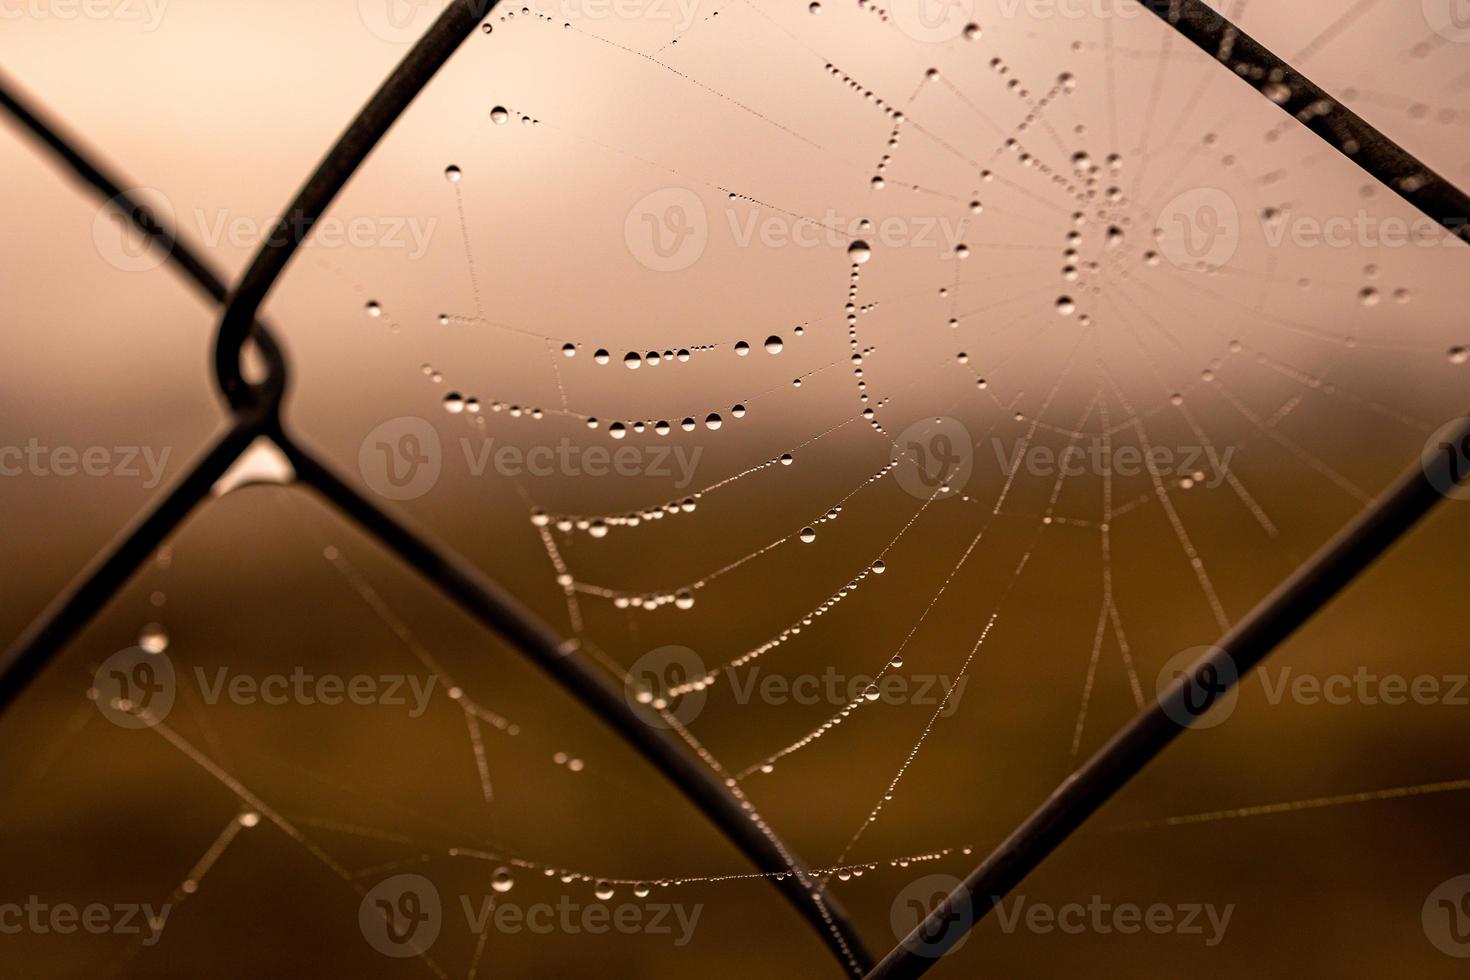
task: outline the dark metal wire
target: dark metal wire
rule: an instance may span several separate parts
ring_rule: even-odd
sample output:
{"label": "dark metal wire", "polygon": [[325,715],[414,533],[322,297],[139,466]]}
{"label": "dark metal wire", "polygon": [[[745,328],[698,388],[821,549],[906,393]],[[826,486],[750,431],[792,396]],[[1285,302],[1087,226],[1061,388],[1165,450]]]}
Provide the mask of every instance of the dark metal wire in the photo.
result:
{"label": "dark metal wire", "polygon": [[1208,54],[1376,179],[1461,239],[1470,243],[1470,197],[1349,109],[1338,100],[1201,0],[1137,0],[1141,5]]}
{"label": "dark metal wire", "polygon": [[[7,650],[0,662],[0,711],[4,710],[61,646],[89,621],[206,495],[231,463],[260,435],[282,447],[302,481],[309,484],[486,625],[537,663],[669,778],[764,872],[795,872],[775,881],[846,967],[851,959],[864,969],[871,961],[856,931],[833,898],[817,898],[809,875],[772,834],[761,833],[733,795],[641,706],[630,705],[610,681],[468,562],[377,507],[286,435],[277,413],[285,390],[286,364],[270,332],[255,320],[260,306],[307,233],[387,130],[492,7],[494,0],[454,0],[364,108],[301,191],[232,294],[193,250],[0,79],[0,104],[79,176],[133,220],[206,295],[226,305],[216,341],[215,374],[235,416],[232,425],[161,500],[127,527]],[[1173,719],[1197,716],[1400,537],[1439,500],[1453,463],[1446,456],[1406,472],[1383,501],[1360,516],[1275,591],[1171,688],[1082,767],[874,970],[871,976],[917,976],[1164,747],[1185,727]],[[1198,0],[1140,0],[1146,7],[1261,89],[1284,82],[1291,94],[1281,106],[1377,178],[1456,234],[1469,239],[1470,199]],[[239,359],[248,339],[256,341],[270,370],[266,383],[247,383]],[[1468,420],[1454,440],[1470,439]],[[975,914],[959,916],[964,902]]]}
{"label": "dark metal wire", "polygon": [[[1444,498],[1440,489],[1457,483],[1458,458],[1452,452],[1423,460],[1402,473],[1391,488],[1282,583],[1172,685],[1074,773],[884,957],[868,980],[916,978],[928,970],[1039,864],[1189,726],[1185,722],[1199,717]],[[1144,6],[1239,75],[1354,162],[1453,233],[1470,241],[1470,199],[1200,0],[1138,0]],[[1470,445],[1470,417],[1444,440],[1456,447]],[[1288,85],[1292,95],[1282,101],[1273,83]]]}
{"label": "dark metal wire", "polygon": [[[297,197],[229,299],[216,343],[216,368],[220,386],[237,418],[233,426],[156,505],[139,518],[78,577],[7,650],[0,662],[1,712],[71,636],[89,621],[205,496],[222,473],[258,436],[272,439],[290,459],[298,476],[539,667],[615,731],[682,792],[784,894],[849,973],[870,969],[873,958],[840,902],[818,890],[809,871],[773,831],[759,827],[728,787],[668,732],[652,710],[629,700],[595,666],[460,556],[379,509],[286,434],[278,412],[285,389],[286,364],[268,330],[254,325],[256,311],[310,228],[388,129],[490,8],[474,0],[455,0],[362,110]],[[219,302],[227,298],[222,282],[194,251],[83,153],[0,78],[0,103],[80,177],[135,223],[196,285]],[[240,351],[248,337],[257,341],[269,369],[266,382],[247,383],[240,369]]]}

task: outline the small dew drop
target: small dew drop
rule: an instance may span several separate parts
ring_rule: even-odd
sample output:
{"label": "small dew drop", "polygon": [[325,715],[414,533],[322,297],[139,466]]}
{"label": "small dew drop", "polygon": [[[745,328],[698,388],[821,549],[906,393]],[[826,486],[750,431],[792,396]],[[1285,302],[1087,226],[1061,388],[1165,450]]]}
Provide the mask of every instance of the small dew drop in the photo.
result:
{"label": "small dew drop", "polygon": [[494,891],[502,894],[510,891],[514,886],[514,877],[509,868],[502,866],[495,870],[492,877],[491,886]]}
{"label": "small dew drop", "polygon": [[597,898],[604,901],[611,899],[614,894],[614,889],[612,885],[605,881],[597,881],[594,888],[594,893]]}
{"label": "small dew drop", "polygon": [[463,412],[465,408],[465,401],[462,395],[457,392],[449,392],[444,397],[443,402],[443,406],[446,411],[451,414],[459,414]]}
{"label": "small dew drop", "polygon": [[509,122],[509,113],[503,106],[497,106],[492,109],[490,114],[491,118],[496,124],[503,125]]}
{"label": "small dew drop", "polygon": [[138,645],[146,652],[152,654],[159,654],[164,652],[168,647],[170,639],[166,630],[161,624],[151,623],[143,627],[139,634]]}
{"label": "small dew drop", "polygon": [[462,178],[462,170],[456,165],[449,165],[444,172],[445,179],[453,183],[459,182]]}

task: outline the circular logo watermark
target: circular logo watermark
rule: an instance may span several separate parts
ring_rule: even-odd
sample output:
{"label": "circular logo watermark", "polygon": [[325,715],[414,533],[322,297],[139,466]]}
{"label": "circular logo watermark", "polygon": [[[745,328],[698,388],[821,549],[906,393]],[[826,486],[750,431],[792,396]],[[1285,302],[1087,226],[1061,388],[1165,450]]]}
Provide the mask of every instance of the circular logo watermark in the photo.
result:
{"label": "circular logo watermark", "polygon": [[1435,432],[1426,442],[1421,459],[1426,478],[1437,491],[1444,496],[1458,500],[1470,500],[1470,435],[1463,435],[1470,420],[1461,418],[1447,423]]}
{"label": "circular logo watermark", "polygon": [[972,476],[974,461],[974,443],[968,430],[958,419],[947,417],[929,417],[907,427],[898,435],[891,452],[891,462],[896,463],[894,474],[900,486],[910,494],[922,500],[939,499],[958,495]]}
{"label": "circular logo watermark", "polygon": [[625,697],[630,705],[638,705],[658,711],[660,715],[651,719],[651,723],[664,728],[674,728],[674,724],[661,715],[666,712],[678,725],[688,725],[703,711],[708,695],[703,683],[707,670],[701,658],[691,648],[675,645],[668,645],[650,651],[639,658],[630,668],[625,679]]}
{"label": "circular logo watermark", "polygon": [[673,272],[687,269],[700,259],[708,243],[709,221],[703,202],[694,192],[684,188],[672,187],[654,191],[637,201],[629,210],[625,219],[624,236],[629,253],[643,266],[656,272]]}
{"label": "circular logo watermark", "polygon": [[392,43],[405,44],[417,42],[427,31],[445,5],[442,0],[365,0],[358,0],[359,17],[370,32],[382,40]]}
{"label": "circular logo watermark", "polygon": [[[1166,662],[1157,677],[1156,692],[1168,717],[1181,726],[1202,729],[1212,728],[1224,723],[1233,714],[1239,698],[1238,671],[1232,658],[1217,646],[1199,646],[1181,651]],[[1192,669],[1195,663],[1205,656],[1222,654],[1196,677]],[[1185,682],[1181,698],[1176,700],[1165,696],[1181,678]]]}
{"label": "circular logo watermark", "polygon": [[1233,257],[1240,244],[1241,226],[1239,211],[1233,199],[1225,191],[1214,188],[1197,188],[1176,196],[1161,209],[1157,219],[1159,251],[1178,268],[1194,271],[1209,271],[1224,265]]}
{"label": "circular logo watermark", "polygon": [[1470,42],[1470,0],[1422,0],[1423,13],[1426,21],[1434,31],[1452,42],[1461,43]]}
{"label": "circular logo watermark", "polygon": [[176,691],[176,675],[170,659],[164,652],[151,653],[137,645],[112,654],[95,670],[92,688],[98,709],[108,720],[122,728],[137,730],[150,727],[164,719],[173,707]]}
{"label": "circular logo watermark", "polygon": [[390,500],[407,500],[422,496],[435,485],[441,473],[442,453],[437,431],[427,420],[414,416],[401,416],[383,423],[372,430],[361,443],[358,460],[359,470],[367,485],[380,495]]}
{"label": "circular logo watermark", "polygon": [[359,906],[359,925],[365,939],[375,950],[389,957],[402,958],[420,955],[428,950],[438,938],[443,920],[441,899],[437,889],[429,879],[417,874],[400,874],[385,879],[365,894]]}
{"label": "circular logo watermark", "polygon": [[[952,875],[939,873],[922,877],[906,885],[893,900],[890,910],[890,924],[896,937],[911,952],[919,956],[938,958],[961,947],[967,940],[975,918],[972,899],[962,880]],[[957,896],[943,915],[931,923],[926,923],[927,915],[953,894]],[[910,933],[922,925],[922,930],[910,939]]]}
{"label": "circular logo watermark", "polygon": [[155,241],[156,233],[165,225],[173,228],[175,215],[174,208],[168,198],[157,190],[145,187],[129,190],[126,195],[138,205],[132,209],[119,195],[104,203],[95,214],[92,231],[94,244],[100,256],[110,265],[125,272],[140,272],[154,270],[168,260],[170,251]]}
{"label": "circular logo watermark", "polygon": [[1459,958],[1470,958],[1470,875],[1461,875],[1443,882],[1431,892],[1424,902],[1421,913],[1421,921],[1426,936],[1437,949],[1448,956]]}
{"label": "circular logo watermark", "polygon": [[923,42],[940,43],[957,39],[974,20],[975,0],[895,0],[888,6],[895,25],[909,37]]}

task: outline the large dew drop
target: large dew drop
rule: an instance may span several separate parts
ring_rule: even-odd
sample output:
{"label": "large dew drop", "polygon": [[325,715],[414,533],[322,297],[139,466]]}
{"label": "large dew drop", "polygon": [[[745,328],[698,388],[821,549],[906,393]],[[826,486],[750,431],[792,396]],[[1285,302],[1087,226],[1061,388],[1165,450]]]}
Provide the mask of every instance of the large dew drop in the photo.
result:
{"label": "large dew drop", "polygon": [[849,257],[854,264],[859,264],[866,263],[871,258],[872,254],[871,247],[864,241],[858,240],[851,243],[848,249],[848,253]]}

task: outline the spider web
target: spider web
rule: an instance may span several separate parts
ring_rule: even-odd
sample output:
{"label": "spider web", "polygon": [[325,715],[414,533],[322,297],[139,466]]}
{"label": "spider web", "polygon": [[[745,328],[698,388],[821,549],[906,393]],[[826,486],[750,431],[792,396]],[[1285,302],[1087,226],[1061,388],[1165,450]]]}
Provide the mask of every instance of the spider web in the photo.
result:
{"label": "spider web", "polygon": [[[1215,639],[1372,496],[1464,406],[1463,248],[1441,231],[1410,247],[1366,238],[1423,218],[1149,16],[1037,17],[984,9],[938,29],[878,4],[743,4],[651,8],[632,18],[505,5],[437,78],[337,204],[342,214],[414,219],[434,230],[422,255],[399,247],[305,254],[272,300],[273,317],[316,326],[292,338],[298,427],[376,489],[369,433],[417,419],[437,434],[437,481],[396,506],[470,555],[646,702],[863,917],[875,947],[888,946],[885,907],[918,868],[958,874],[1149,698],[1171,657]],[[187,911],[224,872],[223,892],[262,889],[243,861],[298,875],[304,858],[350,934],[358,900],[387,875],[424,872],[449,894],[574,895],[580,901],[688,895],[721,919],[691,949],[723,957],[761,915],[752,875],[705,839],[617,746],[300,492],[247,484],[222,494],[229,527],[202,518],[150,569],[88,649],[87,678],[135,619],[180,667],[179,707],[143,732],[98,731],[96,707],[83,703],[27,777],[36,787],[97,741],[159,746],[142,772],[166,773],[185,813],[170,935],[212,933]],[[1454,46],[1384,3],[1322,3],[1312,31],[1238,1],[1228,14],[1454,179],[1470,167],[1452,139],[1470,76],[1454,76]],[[349,673],[403,670],[436,682],[423,722],[380,707],[338,722],[298,704],[274,716],[202,699],[196,666],[260,673],[297,664]],[[1104,831],[1163,835],[1183,826],[1395,800],[1429,801],[1464,790],[1463,772],[1378,786],[1346,768],[1310,797],[1288,789],[1243,800],[1154,794]],[[208,569],[206,541],[247,531],[291,557],[303,593],[275,625],[213,624],[200,612],[218,590],[179,582],[184,568]],[[471,977],[542,960],[548,939],[449,935],[402,969]],[[567,939],[567,948],[627,959],[673,955],[646,936]],[[546,476],[493,461],[496,447],[578,454]],[[753,690],[836,674],[839,694],[806,704]],[[1348,246],[1304,244],[1292,235],[1337,218],[1356,222]],[[634,473],[588,475],[591,448],[634,451]],[[136,943],[101,960],[145,974],[169,954]],[[1386,26],[1415,41],[1360,64]],[[696,657],[671,674],[654,654],[674,645]],[[1266,717],[1251,687],[1241,716]],[[280,588],[257,569],[245,591]]]}

